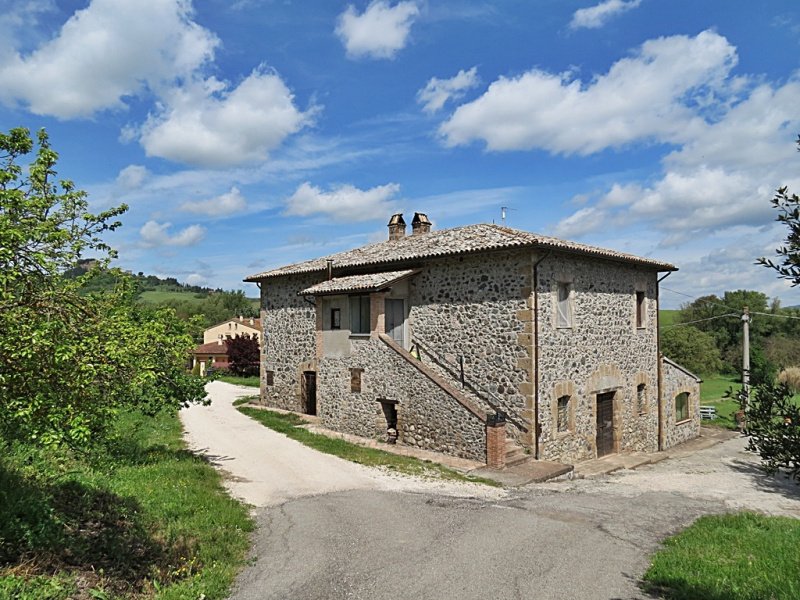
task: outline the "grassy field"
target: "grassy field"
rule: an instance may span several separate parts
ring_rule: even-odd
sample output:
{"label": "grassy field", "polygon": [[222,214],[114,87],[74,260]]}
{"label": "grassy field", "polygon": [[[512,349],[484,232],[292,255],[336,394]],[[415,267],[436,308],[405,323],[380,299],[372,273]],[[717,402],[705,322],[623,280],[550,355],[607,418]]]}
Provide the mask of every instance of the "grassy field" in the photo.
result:
{"label": "grassy field", "polygon": [[205,300],[206,296],[199,297],[198,295],[192,292],[180,291],[157,291],[152,290],[142,292],[138,298],[143,302],[149,304],[160,305],[172,301],[185,301],[193,304],[200,305]]}
{"label": "grassy field", "polygon": [[800,597],[800,561],[798,557],[798,541],[800,537],[800,520],[790,518],[770,517],[748,513],[731,515],[705,516],[683,532],[665,541],[664,548],[654,556],[651,567],[644,576],[645,587],[662,597],[672,600],[795,600]]}
{"label": "grassy field", "polygon": [[[268,427],[321,452],[334,455],[366,466],[382,467],[405,474],[449,480],[476,482],[494,486],[500,485],[491,480],[465,475],[439,464],[411,457],[402,456],[376,449],[361,446],[336,438],[332,438],[311,432],[300,426],[308,423],[299,416],[293,413],[286,414],[243,406],[237,406],[238,410]],[[243,403],[248,399],[240,399],[239,404]]]}
{"label": "grassy field", "polygon": [[62,453],[55,454],[22,445],[6,446],[0,454],[0,600],[62,600],[67,598],[191,600],[202,598],[209,600],[226,598],[231,581],[245,560],[252,523],[245,506],[226,495],[218,473],[208,463],[185,450],[181,438],[181,427],[176,415],[163,415],[155,419],[128,413],[119,423],[120,436],[92,455],[77,457]]}
{"label": "grassy field", "polygon": [[659,325],[660,327],[671,325],[675,322],[680,310],[662,309],[659,312]]}
{"label": "grassy field", "polygon": [[240,377],[232,375],[219,375],[215,378],[221,381],[237,385],[240,385],[258,388],[260,387],[260,379],[258,375],[247,377]]}

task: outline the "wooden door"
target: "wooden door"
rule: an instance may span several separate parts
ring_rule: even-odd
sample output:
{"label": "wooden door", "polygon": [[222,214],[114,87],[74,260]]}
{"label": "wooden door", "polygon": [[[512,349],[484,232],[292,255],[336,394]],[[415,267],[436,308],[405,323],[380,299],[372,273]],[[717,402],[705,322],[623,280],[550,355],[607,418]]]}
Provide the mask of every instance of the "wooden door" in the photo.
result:
{"label": "wooden door", "polygon": [[596,423],[596,434],[597,456],[600,457],[614,452],[614,429],[613,400],[615,392],[597,394]]}
{"label": "wooden door", "polygon": [[312,371],[307,371],[303,373],[302,386],[303,413],[311,415],[317,415],[317,410],[316,376],[316,373]]}

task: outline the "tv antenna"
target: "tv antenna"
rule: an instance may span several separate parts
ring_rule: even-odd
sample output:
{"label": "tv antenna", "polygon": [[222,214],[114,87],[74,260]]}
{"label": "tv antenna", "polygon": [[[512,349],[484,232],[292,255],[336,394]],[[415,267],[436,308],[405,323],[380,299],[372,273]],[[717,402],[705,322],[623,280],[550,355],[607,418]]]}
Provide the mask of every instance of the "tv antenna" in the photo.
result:
{"label": "tv antenna", "polygon": [[501,206],[501,222],[504,227],[506,223],[507,212],[510,211],[515,210],[517,210],[506,206]]}

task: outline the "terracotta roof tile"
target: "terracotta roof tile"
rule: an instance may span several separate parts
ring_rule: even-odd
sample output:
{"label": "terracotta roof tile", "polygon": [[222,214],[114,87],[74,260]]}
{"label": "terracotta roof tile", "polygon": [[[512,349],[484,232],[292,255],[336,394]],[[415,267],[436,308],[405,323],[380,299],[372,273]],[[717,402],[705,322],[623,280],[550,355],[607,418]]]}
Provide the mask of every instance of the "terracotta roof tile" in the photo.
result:
{"label": "terracotta roof tile", "polygon": [[227,344],[225,343],[220,344],[217,342],[212,342],[203,344],[196,347],[193,352],[195,354],[214,354],[219,355],[228,353]]}
{"label": "terracotta roof tile", "polygon": [[492,224],[477,224],[467,226],[433,231],[420,235],[409,235],[397,240],[388,240],[320,258],[292,264],[249,276],[244,281],[255,281],[285,275],[326,271],[328,260],[332,260],[335,269],[358,267],[374,265],[385,265],[418,259],[525,247],[558,250],[643,265],[661,271],[673,271],[678,269],[672,264],[628,254]]}

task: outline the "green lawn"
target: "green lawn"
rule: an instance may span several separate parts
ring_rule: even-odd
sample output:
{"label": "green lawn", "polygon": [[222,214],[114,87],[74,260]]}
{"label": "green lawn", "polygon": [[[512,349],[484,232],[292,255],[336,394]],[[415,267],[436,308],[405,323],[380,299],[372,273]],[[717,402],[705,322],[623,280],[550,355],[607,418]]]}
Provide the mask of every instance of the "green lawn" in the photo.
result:
{"label": "green lawn", "polygon": [[780,517],[768,517],[751,513],[702,517],[683,532],[665,541],[664,548],[653,557],[651,566],[644,576],[645,587],[661,597],[671,600],[795,600],[800,597],[800,556],[798,550],[800,539],[800,520]]}
{"label": "green lawn", "polygon": [[244,562],[253,525],[246,507],[225,494],[219,474],[204,460],[188,452],[183,446],[180,423],[176,415],[164,415],[154,418],[128,413],[119,421],[119,437],[91,455],[81,456],[49,452],[22,445],[8,445],[0,453],[0,600],[60,600],[68,598],[189,600],[226,598],[232,580]]}
{"label": "green lawn", "polygon": [[260,386],[260,379],[258,375],[247,377],[240,377],[232,375],[218,375],[215,379],[233,384],[259,388]]}
{"label": "green lawn", "polygon": [[194,292],[180,291],[161,291],[152,290],[142,292],[139,296],[139,300],[148,304],[161,305],[171,301],[185,301],[199,306],[206,300],[206,296],[198,297]]}
{"label": "green lawn", "polygon": [[238,410],[268,427],[321,452],[334,455],[366,466],[382,467],[405,474],[449,480],[476,482],[494,486],[500,486],[496,481],[465,475],[434,462],[398,455],[380,450],[357,445],[338,438],[332,438],[311,432],[300,426],[308,423],[295,413],[279,413],[272,411],[244,406],[237,406]]}
{"label": "green lawn", "polygon": [[673,309],[660,309],[659,312],[659,326],[662,327],[674,324],[681,310]]}

